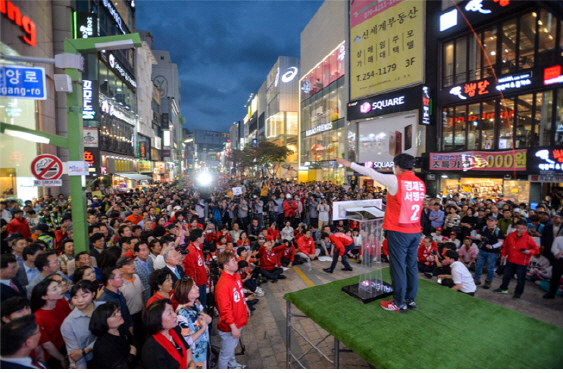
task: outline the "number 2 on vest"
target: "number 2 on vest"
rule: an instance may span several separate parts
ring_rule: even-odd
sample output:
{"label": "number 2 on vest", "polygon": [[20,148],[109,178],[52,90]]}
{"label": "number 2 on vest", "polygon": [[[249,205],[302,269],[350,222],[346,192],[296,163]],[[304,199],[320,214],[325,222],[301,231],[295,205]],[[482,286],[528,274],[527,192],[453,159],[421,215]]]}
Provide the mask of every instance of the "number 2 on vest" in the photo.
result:
{"label": "number 2 on vest", "polygon": [[414,210],[413,215],[412,215],[410,220],[413,221],[417,221],[419,219],[419,215],[420,207],[419,205],[412,205],[411,209]]}

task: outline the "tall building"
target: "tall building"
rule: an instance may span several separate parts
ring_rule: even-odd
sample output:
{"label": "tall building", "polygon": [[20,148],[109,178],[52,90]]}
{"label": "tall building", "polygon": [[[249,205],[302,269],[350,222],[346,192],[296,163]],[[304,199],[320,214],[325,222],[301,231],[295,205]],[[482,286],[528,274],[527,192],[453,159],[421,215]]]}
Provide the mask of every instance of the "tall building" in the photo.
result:
{"label": "tall building", "polygon": [[346,37],[348,33],[347,22],[348,7],[347,2],[337,1],[325,1],[305,28],[301,34],[301,69],[299,107],[299,177],[299,181],[318,180],[329,180],[340,184],[344,182],[345,170],[336,166],[335,158],[345,157],[349,146],[348,154],[353,155],[355,151],[355,132],[346,127],[346,104],[348,100],[348,83],[346,71],[347,51]]}
{"label": "tall building", "polygon": [[436,135],[428,143],[429,186],[437,193],[466,193],[486,198],[499,196],[533,204],[552,192],[552,188],[563,186],[563,75],[563,4],[557,1],[485,1],[476,2],[461,2],[453,6],[449,1],[442,1],[442,7],[432,21],[436,28],[437,63],[432,66],[436,83],[433,99],[435,105]]}
{"label": "tall building", "polygon": [[182,135],[181,99],[181,87],[177,65],[172,62],[169,51],[154,50],[153,52],[157,62],[152,71],[152,79],[160,95],[161,125],[158,134],[162,139],[162,159],[165,163],[165,172],[161,180],[171,180],[178,176],[178,171],[175,163],[179,158],[178,143]]}

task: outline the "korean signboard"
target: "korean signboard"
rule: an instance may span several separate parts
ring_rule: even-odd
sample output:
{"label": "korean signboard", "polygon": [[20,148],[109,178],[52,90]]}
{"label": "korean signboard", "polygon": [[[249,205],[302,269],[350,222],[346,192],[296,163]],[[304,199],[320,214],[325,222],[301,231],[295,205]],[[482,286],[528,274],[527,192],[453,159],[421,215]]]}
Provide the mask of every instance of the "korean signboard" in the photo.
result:
{"label": "korean signboard", "polygon": [[153,166],[151,161],[141,160],[139,160],[138,163],[138,169],[140,173],[152,173],[153,171]]}
{"label": "korean signboard", "polygon": [[405,0],[350,0],[350,27],[351,53],[350,57],[351,83],[351,99],[362,97],[400,88],[422,82],[424,77],[424,60],[419,57],[423,55],[424,47],[424,26],[425,12],[424,3]]}
{"label": "korean signboard", "polygon": [[94,127],[84,127],[83,130],[83,138],[84,146],[87,147],[97,147],[99,146],[98,139],[98,128]]}
{"label": "korean signboard", "polygon": [[488,171],[526,171],[526,149],[518,149],[519,150],[485,152],[487,151],[474,151],[443,153],[430,153],[430,171],[467,171],[471,170]]}
{"label": "korean signboard", "polygon": [[135,168],[134,163],[133,161],[114,159],[115,158],[108,158],[108,169],[109,173],[131,173],[135,172]]}
{"label": "korean signboard", "polygon": [[563,147],[558,148],[542,148],[530,149],[528,153],[528,174],[563,174]]}
{"label": "korean signboard", "polygon": [[419,86],[406,89],[399,94],[393,92],[365,99],[355,101],[348,103],[347,112],[347,116],[348,120],[365,119],[388,114],[421,109],[423,90]]}
{"label": "korean signboard", "polygon": [[45,74],[45,69],[41,67],[13,66],[0,66],[0,96],[9,98],[20,99],[46,100],[47,98]]}

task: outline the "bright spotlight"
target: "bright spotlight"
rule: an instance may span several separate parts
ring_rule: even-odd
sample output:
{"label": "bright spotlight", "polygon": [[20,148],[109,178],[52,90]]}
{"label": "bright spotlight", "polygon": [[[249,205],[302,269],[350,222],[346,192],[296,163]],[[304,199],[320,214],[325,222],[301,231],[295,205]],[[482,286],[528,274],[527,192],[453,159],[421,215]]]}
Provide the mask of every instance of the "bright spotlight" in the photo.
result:
{"label": "bright spotlight", "polygon": [[212,177],[210,174],[206,173],[201,173],[198,177],[198,181],[201,186],[209,186],[212,182]]}

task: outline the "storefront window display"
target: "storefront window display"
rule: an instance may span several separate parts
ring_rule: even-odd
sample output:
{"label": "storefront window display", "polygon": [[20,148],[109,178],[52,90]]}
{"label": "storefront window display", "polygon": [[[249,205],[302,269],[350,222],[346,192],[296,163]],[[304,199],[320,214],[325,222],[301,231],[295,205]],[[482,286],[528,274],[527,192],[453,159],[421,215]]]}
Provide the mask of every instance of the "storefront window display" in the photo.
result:
{"label": "storefront window display", "polygon": [[342,127],[336,130],[328,131],[307,137],[302,136],[301,141],[301,162],[316,162],[337,159],[345,150],[345,141],[343,123],[343,119],[336,122],[342,122]]}
{"label": "storefront window display", "polygon": [[[502,99],[492,99],[466,105],[460,105],[442,108],[442,150],[447,151],[478,150],[498,150],[544,146],[550,146],[553,142],[557,145],[563,142],[563,89],[559,89],[557,92],[553,90],[519,95]],[[558,114],[554,117],[552,113],[553,107],[553,99],[556,92],[557,94],[556,109]],[[554,135],[555,142],[551,139]]]}
{"label": "storefront window display", "polygon": [[301,79],[301,86],[302,94],[301,99],[303,100],[312,96],[319,92],[344,75],[345,71],[345,44],[343,42],[336,48],[321,62]]}
{"label": "storefront window display", "polygon": [[519,202],[529,203],[529,182],[526,180],[504,180],[501,178],[453,178],[449,178],[441,179],[441,185],[440,190],[443,195],[452,195],[459,194],[466,198],[473,198],[478,197],[483,199],[490,198],[496,198],[502,196],[503,199],[510,199]]}

